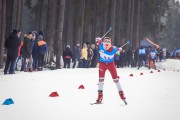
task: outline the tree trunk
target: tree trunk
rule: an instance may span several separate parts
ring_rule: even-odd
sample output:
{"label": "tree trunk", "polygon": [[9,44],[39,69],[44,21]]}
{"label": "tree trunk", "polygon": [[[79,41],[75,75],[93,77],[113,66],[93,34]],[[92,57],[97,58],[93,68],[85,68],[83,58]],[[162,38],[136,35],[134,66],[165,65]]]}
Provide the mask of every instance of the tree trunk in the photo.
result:
{"label": "tree trunk", "polygon": [[122,7],[123,1],[121,0],[117,0],[117,1],[116,5],[117,3],[116,8],[116,19],[117,23],[116,21],[115,32],[115,41],[114,42],[118,45],[122,45],[122,18],[120,17],[124,16],[122,14]]}
{"label": "tree trunk", "polygon": [[68,43],[71,47],[72,49],[74,44],[73,37],[73,31],[74,27],[73,27],[74,13],[74,9],[73,0],[68,0],[70,1],[66,2],[66,6],[69,8],[67,8],[68,10],[67,15],[68,13],[67,27],[67,45]]}
{"label": "tree trunk", "polygon": [[21,15],[22,11],[22,4],[23,0],[14,0],[13,3],[13,21],[12,26],[13,28],[11,29],[20,29],[21,21],[21,17],[22,13]]}
{"label": "tree trunk", "polygon": [[13,0],[13,5],[12,18],[12,28],[10,29],[16,29],[17,25],[16,27],[17,14],[17,12],[18,0]]}
{"label": "tree trunk", "polygon": [[6,0],[0,0],[0,68],[3,68],[3,64],[4,50],[4,44],[5,38],[6,24]]}
{"label": "tree trunk", "polygon": [[[101,7],[100,12],[101,18],[100,25],[101,26],[100,29],[101,34],[100,32],[101,36],[100,36],[101,38],[103,34],[104,35],[107,31],[107,28],[106,30],[107,26],[109,27],[111,26],[109,24],[107,25],[107,21],[108,11],[108,4],[110,3],[109,0],[102,0],[101,3],[100,7],[101,5],[100,9]],[[112,25],[111,27],[113,28]]]}
{"label": "tree trunk", "polygon": [[6,39],[12,31],[13,26],[12,26],[13,12],[13,0],[6,0]]}
{"label": "tree trunk", "polygon": [[16,29],[20,29],[21,25],[20,27],[21,23],[21,17],[22,13],[21,15],[22,11],[21,12],[22,8],[22,4],[23,0],[18,0],[17,7],[16,20]]}
{"label": "tree trunk", "polygon": [[[97,1],[95,0],[93,0],[93,4],[92,2],[93,6],[93,14],[92,27],[92,37],[94,40],[95,41],[96,36],[97,38],[96,34],[97,28],[96,30],[96,26],[97,22],[96,21],[97,17],[96,19],[97,15]],[[100,34],[99,37],[101,37]]]}
{"label": "tree trunk", "polygon": [[132,0],[128,0],[128,11],[127,15],[128,13],[127,18],[127,23],[126,36],[126,40],[131,40],[132,36],[131,38],[131,18],[132,14],[131,16],[132,12]]}
{"label": "tree trunk", "polygon": [[53,52],[53,48],[54,36],[53,38],[55,31],[55,24],[56,12],[57,0],[48,0],[48,15],[46,32],[47,32],[46,34],[46,38],[48,46],[48,51],[46,59],[47,59],[47,63],[50,63],[50,60],[52,60],[54,55],[53,54],[54,50]]}
{"label": "tree trunk", "polygon": [[112,31],[110,33],[111,40],[112,44],[114,44],[114,40],[115,30],[115,24],[116,20],[115,22],[116,8],[116,0],[110,0],[110,7],[111,5],[110,10],[110,26],[112,27]]}
{"label": "tree trunk", "polygon": [[83,41],[82,37],[83,39],[83,33],[84,23],[84,19],[85,5],[85,0],[79,0],[79,8],[76,9],[78,9],[78,13],[75,14],[77,14],[76,25],[76,29],[77,27],[76,31],[77,29],[75,36],[76,40],[79,40],[81,44]]}
{"label": "tree trunk", "polygon": [[132,48],[133,44],[132,46],[133,40],[134,26],[134,13],[135,9],[134,11],[135,5],[135,0],[132,0],[132,4],[131,17],[131,21],[130,25],[131,23],[130,29],[129,33],[130,31],[130,37],[129,38],[131,45],[130,45]]}
{"label": "tree trunk", "polygon": [[135,42],[133,48],[137,48],[139,46],[140,36],[140,23],[141,15],[140,17],[141,13],[141,1],[143,0],[137,0],[137,4],[136,7],[137,5],[136,12],[137,10],[136,15],[136,21],[135,26],[136,24],[135,33]]}
{"label": "tree trunk", "polygon": [[45,8],[44,10],[45,5],[43,4],[45,4],[45,0],[38,0],[38,2],[39,10],[38,8],[39,14],[39,19],[38,17],[39,20],[38,25],[38,29],[41,31],[45,31],[45,24],[44,26],[45,22],[45,11],[44,13]]}
{"label": "tree trunk", "polygon": [[59,12],[57,16],[57,26],[56,30],[57,34],[56,34],[58,39],[56,41],[57,46],[58,46],[56,50],[57,50],[56,61],[56,68],[59,69],[61,68],[61,63],[60,65],[61,61],[62,51],[63,51],[62,46],[62,41],[63,29],[64,19],[65,5],[65,0],[61,0],[60,3],[60,8]]}
{"label": "tree trunk", "polygon": [[144,5],[144,0],[142,0],[141,5],[141,13],[140,17],[141,15],[140,26],[140,40],[144,39],[143,38],[143,19]]}

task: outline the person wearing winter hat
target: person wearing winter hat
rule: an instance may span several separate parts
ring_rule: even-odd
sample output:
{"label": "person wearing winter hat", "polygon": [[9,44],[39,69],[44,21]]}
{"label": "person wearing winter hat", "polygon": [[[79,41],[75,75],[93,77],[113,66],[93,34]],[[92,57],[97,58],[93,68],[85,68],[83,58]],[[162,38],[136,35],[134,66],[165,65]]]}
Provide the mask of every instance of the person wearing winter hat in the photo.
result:
{"label": "person wearing winter hat", "polygon": [[16,61],[16,60],[18,56],[18,47],[19,47],[21,42],[20,37],[20,32],[21,34],[20,30],[19,33],[15,28],[10,35],[5,41],[5,47],[7,50],[7,57],[5,66],[4,71],[4,73],[5,75],[9,73],[10,74],[15,74],[15,68],[14,70],[15,66],[14,68]]}
{"label": "person wearing winter hat", "polygon": [[67,45],[64,51],[63,50],[63,55],[64,67],[62,68],[70,68],[70,64],[72,56],[72,51],[70,49],[70,45]]}
{"label": "person wearing winter hat", "polygon": [[30,33],[24,35],[24,38],[22,50],[22,55],[23,61],[22,62],[21,71],[27,72],[32,69],[32,64],[31,66],[32,61],[31,63],[32,48],[31,40],[32,38],[32,33],[28,32]]}
{"label": "person wearing winter hat", "polygon": [[102,40],[101,38],[96,39],[97,46],[98,44],[99,46],[100,59],[99,68],[99,75],[98,92],[98,97],[95,103],[98,104],[102,102],[103,96],[103,91],[104,79],[106,70],[110,70],[109,71],[111,74],[113,80],[118,90],[118,93],[120,97],[124,102],[126,104],[127,104],[125,96],[119,81],[119,75],[118,77],[114,61],[114,56],[119,49],[116,47],[111,45],[111,38],[109,37],[105,37],[103,41]]}
{"label": "person wearing winter hat", "polygon": [[43,70],[44,62],[44,57],[47,51],[48,51],[48,47],[46,42],[43,40],[43,36],[41,35],[39,35],[38,38],[38,68],[39,66],[38,70],[41,71]]}
{"label": "person wearing winter hat", "polygon": [[76,45],[74,47],[72,51],[72,57],[73,67],[74,69],[78,61],[79,66],[80,65],[82,61],[81,62],[80,55],[81,57],[80,43],[79,41],[76,41]]}

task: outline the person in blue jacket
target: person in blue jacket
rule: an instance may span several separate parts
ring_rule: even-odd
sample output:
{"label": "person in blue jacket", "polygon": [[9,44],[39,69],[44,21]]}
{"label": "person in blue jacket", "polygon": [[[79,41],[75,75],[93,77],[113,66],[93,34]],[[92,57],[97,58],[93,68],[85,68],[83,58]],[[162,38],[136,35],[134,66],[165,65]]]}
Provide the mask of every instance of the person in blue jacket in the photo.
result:
{"label": "person in blue jacket", "polygon": [[44,58],[46,51],[47,53],[48,48],[47,43],[43,40],[43,36],[41,35],[39,35],[38,38],[38,68],[39,66],[38,70],[41,70],[39,71],[43,70],[44,62]]}
{"label": "person in blue jacket", "polygon": [[144,47],[140,46],[138,53],[139,51],[139,57],[138,66],[138,70],[143,64],[143,60],[145,64],[146,63],[147,53],[146,49]]}

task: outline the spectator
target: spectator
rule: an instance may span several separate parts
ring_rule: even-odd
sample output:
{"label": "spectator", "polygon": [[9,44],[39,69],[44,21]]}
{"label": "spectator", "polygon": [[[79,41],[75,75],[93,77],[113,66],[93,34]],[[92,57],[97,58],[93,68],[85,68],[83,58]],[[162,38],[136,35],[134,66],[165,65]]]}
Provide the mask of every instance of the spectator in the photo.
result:
{"label": "spectator", "polygon": [[31,41],[33,33],[31,32],[29,32],[27,36],[25,33],[24,37],[24,41],[22,51],[22,56],[24,60],[23,61],[22,68],[21,66],[21,71],[23,71],[27,72],[32,70],[31,57],[32,53],[31,55],[32,51],[32,46]]}
{"label": "spectator", "polygon": [[92,60],[93,55],[93,51],[92,50],[89,42],[86,42],[87,48],[87,63],[86,67],[89,68]]}
{"label": "spectator", "polygon": [[81,58],[82,62],[80,64],[80,68],[87,68],[87,61],[88,55],[87,46],[84,42],[83,47],[81,51]]}
{"label": "spectator", "polygon": [[98,60],[98,50],[94,44],[93,45],[92,43],[91,48],[93,52],[93,55],[91,63],[91,67],[94,68],[96,67]]}
{"label": "spectator", "polygon": [[73,67],[74,69],[78,60],[79,64],[81,62],[80,58],[81,54],[80,45],[79,41],[77,41],[75,46],[73,50],[72,59],[73,63]]}
{"label": "spectator", "polygon": [[48,48],[46,43],[43,39],[43,37],[44,36],[40,35],[38,37],[38,68],[39,66],[38,70],[42,71],[44,66],[44,58],[46,51],[47,53]]}
{"label": "spectator", "polygon": [[35,36],[34,38],[36,38],[32,41],[35,42],[33,44],[32,51],[33,65],[32,63],[33,69],[33,71],[37,71],[38,67],[38,33],[34,31],[33,34],[34,32]]}
{"label": "spectator", "polygon": [[70,49],[70,45],[67,45],[67,46],[63,52],[64,68],[70,68],[70,64],[72,56],[72,51]]}
{"label": "spectator", "polygon": [[21,42],[20,39],[21,32],[20,30],[16,30],[14,29],[12,33],[10,35],[6,40],[5,43],[5,47],[7,50],[7,58],[4,71],[4,74],[7,74],[9,69],[9,74],[15,74],[15,66],[14,68],[16,60],[18,56],[18,47],[19,47]]}
{"label": "spectator", "polygon": [[127,52],[127,66],[129,67],[130,64],[131,66],[132,68],[132,61],[133,57],[132,59],[133,55],[132,50],[130,47],[129,50]]}

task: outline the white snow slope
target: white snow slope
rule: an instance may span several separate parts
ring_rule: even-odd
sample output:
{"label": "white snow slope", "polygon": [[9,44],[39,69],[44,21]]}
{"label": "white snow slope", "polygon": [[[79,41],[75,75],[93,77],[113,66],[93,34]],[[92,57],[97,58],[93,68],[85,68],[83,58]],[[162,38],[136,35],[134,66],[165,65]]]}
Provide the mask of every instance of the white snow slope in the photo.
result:
{"label": "white snow slope", "polygon": [[[180,120],[180,72],[177,71],[180,69],[180,60],[168,60],[157,65],[162,68],[160,72],[156,70],[148,70],[147,68],[141,68],[139,71],[135,68],[118,68],[117,70],[120,77],[120,82],[127,98],[128,105],[124,105],[119,96],[116,87],[112,81],[110,73],[107,70],[104,87],[104,95],[103,104],[99,105],[90,105],[90,103],[95,102],[96,98],[97,98],[98,68],[82,69],[63,69],[51,71],[34,72],[30,73],[20,72],[14,75],[0,75],[0,120],[99,120],[169,120]],[[1,105],[8,98],[12,98],[15,104],[7,105]],[[57,91],[60,97],[49,97],[50,93]],[[79,85],[84,85],[85,89],[78,89]],[[172,63],[175,64],[174,70],[167,66],[172,66]],[[135,75],[132,77],[128,76],[131,74]],[[139,75],[142,71],[144,75]],[[153,73],[149,72],[153,71]]]}

